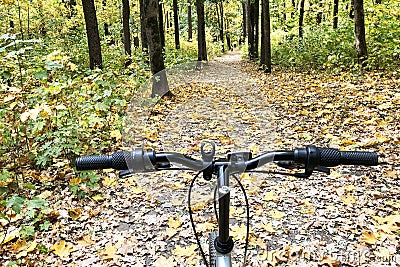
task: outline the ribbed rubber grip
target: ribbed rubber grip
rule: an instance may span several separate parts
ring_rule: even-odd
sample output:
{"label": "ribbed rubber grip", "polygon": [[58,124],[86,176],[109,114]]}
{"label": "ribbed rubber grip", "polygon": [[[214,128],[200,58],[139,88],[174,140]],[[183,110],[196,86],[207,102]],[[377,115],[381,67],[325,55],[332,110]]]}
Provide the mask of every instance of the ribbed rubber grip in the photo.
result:
{"label": "ribbed rubber grip", "polygon": [[88,156],[84,156],[76,159],[76,168],[78,171],[85,170],[90,170],[105,169],[112,168],[118,170],[123,170],[128,169],[126,162],[126,160],[130,155],[130,153],[126,151],[119,151],[110,155]]}
{"label": "ribbed rubber grip", "polygon": [[378,164],[378,157],[376,153],[372,152],[347,151],[340,151],[336,149],[326,148],[319,148],[320,158],[320,166],[331,167],[342,165],[355,165],[374,166]]}

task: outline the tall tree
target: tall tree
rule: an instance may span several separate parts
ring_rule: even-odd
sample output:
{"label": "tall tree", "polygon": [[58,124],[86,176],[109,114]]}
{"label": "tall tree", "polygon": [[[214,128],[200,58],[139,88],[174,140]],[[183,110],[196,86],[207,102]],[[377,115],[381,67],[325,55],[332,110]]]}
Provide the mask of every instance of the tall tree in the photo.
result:
{"label": "tall tree", "polygon": [[101,51],[100,39],[99,35],[97,18],[95,9],[94,0],[82,0],[82,3],[86,28],[89,52],[90,64],[90,68],[93,69],[97,67],[102,69],[103,65]]}
{"label": "tall tree", "polygon": [[270,34],[271,36],[270,17],[269,0],[262,0],[261,26],[261,47],[260,64],[265,67],[265,72],[270,74],[271,70],[271,41]]}
{"label": "tall tree", "polygon": [[339,0],[334,0],[333,11],[333,28],[336,29],[338,28],[338,18],[339,4]]}
{"label": "tall tree", "polygon": [[126,67],[127,66],[131,63],[131,59],[130,57],[132,53],[131,52],[131,38],[129,22],[130,15],[130,11],[129,0],[122,0],[122,4],[123,30],[123,38],[125,54],[129,57],[128,58],[125,63]]}
{"label": "tall tree", "polygon": [[164,24],[163,7],[163,3],[160,1],[159,0],[158,7],[158,14],[159,28],[161,41],[161,45],[164,50],[165,44],[165,37]]}
{"label": "tall tree", "polygon": [[148,48],[148,44],[147,40],[145,22],[146,19],[145,14],[145,0],[139,0],[140,16],[140,29],[141,37],[142,51],[145,53],[147,53]]}
{"label": "tall tree", "polygon": [[249,58],[252,60],[256,60],[258,57],[258,51],[259,29],[259,0],[248,0],[247,4],[248,10],[247,9],[248,23],[248,28],[247,32],[248,36]]}
{"label": "tall tree", "polygon": [[204,4],[204,0],[196,0],[197,20],[197,24],[198,48],[198,61],[207,61],[206,39],[205,30],[205,19]]}
{"label": "tall tree", "polygon": [[180,49],[179,26],[179,21],[178,8],[178,4],[177,0],[173,0],[173,8],[174,26],[174,31],[175,43],[175,47],[176,49]]}
{"label": "tall tree", "polygon": [[299,37],[302,38],[303,38],[303,30],[304,14],[304,10],[305,0],[300,0],[299,17],[298,30],[299,28]]}
{"label": "tall tree", "polygon": [[[103,28],[104,26],[104,34],[105,36],[109,36],[110,34],[109,29],[109,25],[107,21],[104,21]],[[103,8],[105,9],[107,5],[107,1],[105,0],[103,0],[102,3]]]}
{"label": "tall tree", "polygon": [[193,37],[193,33],[192,20],[192,11],[191,0],[187,0],[187,13],[188,23],[188,41],[191,42]]}
{"label": "tall tree", "polygon": [[220,40],[222,43],[222,52],[225,52],[224,45],[224,14],[223,5],[223,1],[218,1],[214,4],[216,4],[216,11],[218,24],[219,32],[219,36]]}
{"label": "tall tree", "polygon": [[355,41],[357,54],[359,63],[363,65],[365,67],[366,60],[368,56],[367,49],[365,34],[364,10],[363,4],[363,0],[354,0],[354,12],[355,34]]}
{"label": "tall tree", "polygon": [[165,68],[164,63],[163,52],[163,48],[161,44],[161,39],[159,27],[158,16],[158,12],[159,8],[158,4],[158,0],[144,0],[145,29],[148,45],[151,72],[155,75],[155,79],[153,79],[152,95],[163,96],[170,93],[168,86],[166,75],[165,71],[163,71]]}
{"label": "tall tree", "polygon": [[247,14],[247,1],[243,1],[242,4],[242,15],[243,19],[242,24],[243,28],[242,29],[243,33],[243,37],[241,39],[240,37],[240,42],[245,41],[247,36],[248,19]]}

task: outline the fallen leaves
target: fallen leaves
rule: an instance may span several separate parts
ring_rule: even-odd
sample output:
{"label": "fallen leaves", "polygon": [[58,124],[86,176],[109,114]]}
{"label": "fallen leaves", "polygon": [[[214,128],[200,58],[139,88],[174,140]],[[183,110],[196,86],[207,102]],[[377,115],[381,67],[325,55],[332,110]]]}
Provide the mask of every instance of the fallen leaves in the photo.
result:
{"label": "fallen leaves", "polygon": [[69,256],[70,254],[74,249],[72,244],[67,242],[63,240],[59,242],[61,243],[57,243],[52,246],[53,253],[62,258],[65,258]]}
{"label": "fallen leaves", "polygon": [[[253,109],[269,109],[278,111],[267,117],[257,113],[242,117],[245,123],[242,131],[232,138],[229,134],[237,127],[243,127],[233,123],[249,106],[242,103],[236,104],[237,109],[231,114],[226,112],[238,98],[224,106],[209,106],[190,115],[185,110],[175,109],[172,99],[167,105],[175,112],[168,121],[180,120],[188,129],[171,124],[175,131],[170,130],[160,136],[163,127],[145,129],[152,146],[161,146],[162,138],[168,138],[164,148],[199,155],[199,137],[215,138],[219,143],[219,151],[231,150],[242,141],[256,154],[270,147],[284,149],[303,146],[312,142],[322,146],[378,151],[382,159],[390,163],[389,167],[365,168],[342,167],[333,169],[330,176],[316,174],[306,180],[275,175],[254,174],[241,176],[242,183],[255,195],[250,195],[252,226],[250,241],[249,259],[260,258],[258,263],[248,262],[248,266],[298,266],[296,259],[305,259],[304,266],[335,266],[342,265],[357,266],[357,261],[346,258],[334,258],[330,252],[363,254],[366,266],[384,262],[384,258],[398,256],[400,219],[398,214],[400,207],[398,182],[400,170],[396,164],[399,159],[398,115],[399,95],[396,85],[391,81],[386,85],[378,80],[375,87],[366,87],[361,79],[356,86],[340,82],[341,77],[331,76],[310,77],[299,73],[275,73],[268,76],[256,75],[260,82],[259,90],[248,90],[245,95],[247,99],[255,102]],[[137,175],[119,182],[114,173],[106,172],[100,180],[103,187],[84,200],[70,197],[60,192],[44,191],[39,198],[48,200],[52,204],[53,214],[44,214],[45,218],[54,223],[48,232],[37,234],[42,240],[46,240],[51,253],[46,256],[52,264],[63,265],[68,258],[75,262],[85,258],[91,265],[182,266],[201,266],[201,262],[188,221],[185,209],[187,185],[194,176],[190,173],[179,173],[177,178],[160,172],[142,182]],[[202,192],[193,195],[195,206],[197,229],[204,243],[208,233],[217,227],[210,206],[211,196]],[[189,101],[189,105],[181,105],[189,110],[194,99],[215,101],[229,96],[229,89],[221,86],[203,86],[199,89],[194,85],[182,88],[178,101]],[[38,240],[21,242],[19,228],[0,235],[3,247],[8,248],[13,257],[32,258],[39,250]],[[247,228],[242,223],[245,213],[240,195],[233,195],[232,219],[232,232],[238,248],[242,248]],[[44,105],[27,110],[20,119],[27,123],[54,115],[56,110],[62,111],[67,107],[48,103],[50,110]],[[25,178],[46,182],[54,181],[56,176],[48,172],[28,170],[23,172]],[[136,238],[129,246],[115,240],[116,230]],[[221,123],[209,125],[206,112],[221,115]],[[83,180],[79,177],[70,177],[69,184],[81,186]],[[54,244],[51,238],[59,238],[61,234],[72,238]],[[209,129],[198,135],[195,130],[199,123]],[[111,139],[120,140],[120,130],[112,130]],[[236,138],[251,132],[254,139],[243,140]],[[274,122],[265,126],[256,122],[273,118]],[[239,259],[243,255],[241,249],[237,249],[234,257]],[[153,121],[162,124],[162,114]],[[321,249],[320,253],[314,254],[309,248]],[[14,97],[9,97],[6,102],[14,101]],[[66,165],[60,161],[58,169]],[[116,227],[123,222],[126,227]],[[12,214],[7,214],[8,218],[14,218]],[[269,138],[269,144],[262,143]],[[184,196],[177,194],[181,190]]]}
{"label": "fallen leaves", "polygon": [[185,257],[189,258],[195,255],[197,247],[197,245],[195,244],[193,244],[189,246],[183,246],[175,245],[175,247],[172,251],[173,255],[177,256],[178,257]]}
{"label": "fallen leaves", "polygon": [[271,210],[269,213],[272,218],[277,219],[283,219],[281,218],[285,217],[285,212],[282,212],[278,210]]}

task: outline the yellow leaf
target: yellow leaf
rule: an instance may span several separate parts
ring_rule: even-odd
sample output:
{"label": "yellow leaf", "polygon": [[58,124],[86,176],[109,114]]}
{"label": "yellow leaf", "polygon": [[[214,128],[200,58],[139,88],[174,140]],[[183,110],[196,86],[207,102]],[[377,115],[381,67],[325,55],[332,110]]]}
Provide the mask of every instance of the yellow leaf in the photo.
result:
{"label": "yellow leaf", "polygon": [[354,140],[346,139],[345,139],[341,141],[341,144],[345,146],[347,146],[352,145],[356,143]]}
{"label": "yellow leaf", "polygon": [[357,188],[353,185],[349,185],[345,187],[345,190],[348,191],[352,191]]}
{"label": "yellow leaf", "polygon": [[168,220],[168,226],[171,228],[176,229],[180,227],[181,225],[180,219],[179,217],[176,219],[175,219],[172,217],[171,216]]}
{"label": "yellow leaf", "polygon": [[13,232],[7,233],[8,234],[4,237],[1,233],[0,236],[0,240],[2,240],[2,242],[0,244],[5,244],[14,239],[20,236],[19,229],[14,229],[16,230],[11,231]]}
{"label": "yellow leaf", "polygon": [[173,255],[180,257],[190,257],[194,255],[196,250],[197,246],[196,244],[192,244],[191,246],[187,247],[182,247],[178,245],[175,245],[175,249],[172,251]]}
{"label": "yellow leaf", "polygon": [[384,174],[382,176],[386,178],[390,178],[394,179],[399,178],[399,175],[397,170],[386,170]]}
{"label": "yellow leaf", "polygon": [[375,227],[377,228],[375,229],[383,231],[385,233],[389,234],[393,234],[393,232],[397,232],[400,228],[394,225],[386,224],[382,224]]}
{"label": "yellow leaf", "polygon": [[62,258],[68,257],[69,255],[73,250],[73,245],[65,242],[63,239],[58,245],[57,243],[53,245],[52,250],[54,250],[53,253]]}
{"label": "yellow leaf", "polygon": [[115,187],[117,185],[118,181],[118,179],[116,178],[106,176],[103,181],[102,183],[104,186],[108,186]]}
{"label": "yellow leaf", "polygon": [[244,225],[238,226],[240,225],[235,225],[232,227],[230,232],[231,234],[234,238],[235,239],[242,241],[245,241],[246,237],[247,230],[247,226],[243,224]]}
{"label": "yellow leaf", "polygon": [[105,199],[101,194],[98,194],[92,197],[92,199],[96,201],[101,201]]}
{"label": "yellow leaf", "polygon": [[134,194],[139,194],[144,193],[146,192],[144,188],[138,187],[131,187],[131,192]]}
{"label": "yellow leaf", "polygon": [[69,185],[79,185],[82,181],[82,179],[78,177],[76,178],[71,178],[69,182]]}
{"label": "yellow leaf", "polygon": [[254,155],[258,154],[260,149],[260,147],[256,144],[252,143],[254,144],[251,144],[249,148],[250,148],[250,150],[253,154]]}
{"label": "yellow leaf", "polygon": [[276,196],[274,192],[273,191],[269,191],[269,192],[265,194],[263,199],[269,201],[274,201],[279,200],[279,196]]}
{"label": "yellow leaf", "polygon": [[314,214],[315,210],[315,208],[311,205],[305,205],[300,211],[300,213],[305,214]]}
{"label": "yellow leaf", "polygon": [[372,245],[376,243],[377,239],[377,236],[371,231],[364,231],[362,234],[362,236],[361,241],[366,242],[364,243],[370,244]]}
{"label": "yellow leaf", "polygon": [[400,223],[400,214],[396,214],[394,215],[390,215],[385,217],[386,221],[389,225],[394,225]]}
{"label": "yellow leaf", "polygon": [[121,133],[120,133],[119,129],[117,129],[112,131],[111,131],[110,135],[112,138],[116,138],[116,140],[120,140],[122,137]]}
{"label": "yellow leaf", "polygon": [[336,171],[332,170],[331,171],[329,176],[332,178],[339,178],[343,175],[342,174]]}
{"label": "yellow leaf", "polygon": [[324,256],[322,260],[318,262],[318,265],[323,265],[321,266],[329,265],[327,266],[332,267],[339,266],[340,265],[340,261],[339,260],[335,260],[331,258],[328,256]]}
{"label": "yellow leaf", "polygon": [[357,199],[357,198],[353,196],[349,193],[347,193],[347,196],[345,196],[341,195],[340,198],[343,202],[344,204],[348,205],[356,203]]}
{"label": "yellow leaf", "polygon": [[78,208],[74,209],[70,209],[68,213],[69,213],[69,215],[74,221],[79,219],[82,215],[82,210]]}
{"label": "yellow leaf", "polygon": [[117,251],[120,247],[122,243],[123,242],[118,242],[117,244],[113,245],[108,245],[104,250],[100,251],[100,253],[103,257],[105,259],[116,259],[121,257],[121,256],[116,254]]}
{"label": "yellow leaf", "polygon": [[31,242],[28,246],[24,246],[22,251],[16,255],[17,260],[18,259],[22,257],[26,257],[28,253],[33,251],[36,248],[37,244],[34,240],[33,242]]}
{"label": "yellow leaf", "polygon": [[277,210],[273,210],[269,212],[270,216],[275,219],[280,219],[284,217],[285,217],[285,213],[283,212],[281,212]]}
{"label": "yellow leaf", "polygon": [[377,222],[379,223],[377,224],[384,224],[386,221],[387,220],[383,217],[376,216],[372,216],[373,219]]}

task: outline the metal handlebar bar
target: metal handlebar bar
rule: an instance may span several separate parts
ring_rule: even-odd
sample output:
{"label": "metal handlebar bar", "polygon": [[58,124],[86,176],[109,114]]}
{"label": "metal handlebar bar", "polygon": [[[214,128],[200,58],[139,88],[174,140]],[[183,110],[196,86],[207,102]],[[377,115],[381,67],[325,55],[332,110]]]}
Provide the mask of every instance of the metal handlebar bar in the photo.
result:
{"label": "metal handlebar bar", "polygon": [[[76,166],[77,170],[91,170],[112,168],[118,170],[129,170],[129,173],[135,173],[170,169],[171,164],[179,164],[192,170],[200,171],[208,169],[223,165],[232,168],[240,166],[241,171],[249,171],[255,169],[273,161],[278,161],[280,166],[289,168],[293,167],[297,168],[304,167],[305,172],[301,177],[309,177],[314,170],[326,170],[326,167],[332,167],[340,165],[356,165],[373,166],[378,164],[378,157],[376,153],[372,152],[348,151],[342,151],[330,148],[318,148],[315,146],[308,146],[305,148],[298,148],[291,151],[285,151],[267,152],[256,157],[252,158],[251,153],[247,152],[232,153],[228,154],[227,158],[219,159],[209,162],[210,159],[204,160],[198,160],[182,154],[173,152],[163,152],[157,153],[151,150],[136,149],[132,151],[119,151],[110,155],[90,156],[84,156],[76,159]],[[238,163],[238,154],[245,155]]]}

